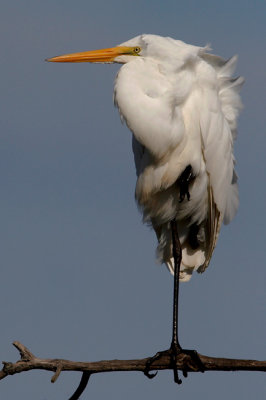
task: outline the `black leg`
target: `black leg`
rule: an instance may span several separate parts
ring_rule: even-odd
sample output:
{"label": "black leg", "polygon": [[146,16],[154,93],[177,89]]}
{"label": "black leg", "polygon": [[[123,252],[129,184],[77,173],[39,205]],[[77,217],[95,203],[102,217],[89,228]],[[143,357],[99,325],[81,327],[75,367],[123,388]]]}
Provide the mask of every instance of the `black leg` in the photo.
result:
{"label": "black leg", "polygon": [[179,284],[180,266],[182,258],[182,251],[178,235],[177,228],[177,224],[175,220],[171,220],[172,242],[173,249],[174,267],[174,284],[173,307],[173,322],[172,341],[172,345],[182,348],[181,347],[178,340],[178,313],[179,291]]}
{"label": "black leg", "polygon": [[182,258],[182,251],[180,241],[178,236],[176,219],[171,221],[172,241],[173,252],[174,264],[174,283],[173,306],[173,321],[172,336],[172,340],[170,349],[172,349],[173,356],[173,360],[174,368],[173,366],[174,374],[174,381],[179,384],[183,383],[178,376],[178,371],[176,367],[176,355],[182,351],[181,347],[179,343],[178,334],[178,315],[179,293],[179,284],[180,266]]}
{"label": "black leg", "polygon": [[190,200],[189,185],[189,184],[195,177],[193,174],[192,166],[190,165],[188,165],[182,173],[178,179],[177,182],[180,188],[179,200],[180,204],[185,198],[186,196],[188,201]]}
{"label": "black leg", "polygon": [[[181,384],[182,382],[178,375],[178,371],[176,367],[176,361],[178,356],[182,353],[190,356],[191,359],[200,371],[204,372],[204,366],[201,361],[199,357],[197,352],[193,350],[182,349],[179,343],[178,334],[178,313],[179,291],[179,282],[180,268],[182,257],[182,251],[177,229],[177,224],[176,220],[172,220],[171,223],[172,241],[174,264],[174,287],[173,310],[173,317],[172,340],[171,345],[169,349],[165,351],[159,352],[148,360],[144,373],[147,377],[151,379],[156,376],[157,373],[153,374],[148,373],[153,362],[159,359],[161,356],[166,355],[170,356],[174,374],[174,380],[177,384]],[[182,370],[184,377],[187,377],[187,370],[186,368]]]}

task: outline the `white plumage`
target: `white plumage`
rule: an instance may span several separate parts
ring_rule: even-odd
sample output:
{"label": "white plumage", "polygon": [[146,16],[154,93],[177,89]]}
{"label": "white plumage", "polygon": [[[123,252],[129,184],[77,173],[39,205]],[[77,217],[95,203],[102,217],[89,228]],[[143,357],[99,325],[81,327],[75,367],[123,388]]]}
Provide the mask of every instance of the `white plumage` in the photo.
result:
{"label": "white plumage", "polygon": [[[159,260],[167,265],[170,271],[174,273],[170,221],[176,218],[182,250],[182,259],[180,280],[185,281],[189,280],[193,271],[203,272],[208,265],[217,240],[222,221],[229,223],[235,214],[238,207],[238,197],[237,176],[234,169],[233,141],[236,137],[237,116],[241,108],[239,93],[244,78],[231,78],[238,58],[234,57],[227,61],[219,57],[208,53],[210,47],[198,47],[170,38],[144,34],[128,41],[115,48],[56,57],[48,61],[63,61],[115,62],[124,64],[118,73],[115,81],[114,100],[122,118],[133,133],[133,148],[137,173],[136,198],[145,222],[152,225],[158,237],[157,255]],[[189,164],[192,168],[193,178],[189,185],[190,201],[186,197],[181,203],[178,179]]]}
{"label": "white plumage", "polygon": [[[143,213],[144,221],[152,224],[157,234],[159,243],[157,253],[159,260],[167,265],[172,274],[174,270],[170,224],[171,219],[177,218],[179,236],[182,247],[182,259],[180,280],[188,281],[194,269],[202,272],[207,267],[216,243],[222,221],[228,224],[235,214],[238,206],[238,195],[237,180],[234,168],[233,141],[236,135],[236,121],[241,105],[238,93],[244,78],[230,79],[238,58],[234,57],[228,61],[207,53],[209,49],[188,45],[180,41],[153,35],[142,35],[122,44],[122,46],[138,46],[142,49],[139,57],[134,57],[121,68],[116,78],[114,99],[121,115],[133,134],[133,148],[138,179],[136,187],[136,199]],[[187,165],[191,165],[195,178],[189,189],[190,201],[185,199],[180,204],[178,186],[176,182]],[[198,247],[194,250],[188,240],[190,228],[194,223],[200,227],[197,235]]]}

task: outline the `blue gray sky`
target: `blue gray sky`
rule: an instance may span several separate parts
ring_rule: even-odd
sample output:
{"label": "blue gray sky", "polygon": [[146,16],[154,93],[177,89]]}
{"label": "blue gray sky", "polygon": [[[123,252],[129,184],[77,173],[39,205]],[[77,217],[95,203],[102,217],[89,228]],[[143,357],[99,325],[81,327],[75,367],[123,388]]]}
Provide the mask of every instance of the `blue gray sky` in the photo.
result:
{"label": "blue gray sky", "polygon": [[[213,52],[227,58],[237,53],[239,57],[237,75],[244,75],[247,80],[242,92],[245,107],[240,119],[236,153],[240,187],[240,207],[236,219],[227,227],[223,227],[211,264],[204,275],[195,274],[190,282],[181,286],[180,337],[182,345],[208,355],[241,358],[265,359],[266,316],[265,221],[265,151],[266,147],[265,72],[266,3],[262,1],[198,1],[194,0],[114,1],[26,0],[22,1],[2,0],[0,17],[1,55],[0,127],[1,131],[0,162],[1,195],[0,199],[1,277],[0,287],[1,317],[1,360],[16,361],[19,355],[10,343],[18,339],[40,357],[92,360],[145,357],[168,347],[170,343],[172,308],[172,278],[165,268],[157,265],[154,256],[156,241],[153,232],[143,225],[134,201],[135,173],[131,151],[131,137],[112,104],[113,81],[119,66],[78,64],[66,65],[44,63],[45,58],[64,53],[113,46],[141,33],[154,33],[179,39],[198,45],[212,44]],[[106,398],[125,399],[192,399],[261,399],[265,399],[265,375],[258,372],[190,374],[180,387],[173,383],[172,372],[159,372],[155,380],[149,381],[140,373],[116,373],[93,376],[83,398],[96,400]],[[63,373],[55,384],[50,384],[51,372],[33,371],[7,378],[0,382],[0,399],[64,400],[68,398],[79,382],[80,373]]]}

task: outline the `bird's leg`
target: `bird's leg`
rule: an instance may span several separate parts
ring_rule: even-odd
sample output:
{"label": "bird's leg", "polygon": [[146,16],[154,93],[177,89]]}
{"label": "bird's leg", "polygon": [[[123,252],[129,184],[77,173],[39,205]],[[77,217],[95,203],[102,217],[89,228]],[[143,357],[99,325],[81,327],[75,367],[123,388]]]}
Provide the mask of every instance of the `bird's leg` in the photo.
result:
{"label": "bird's leg", "polygon": [[[173,310],[173,316],[172,339],[170,349],[165,351],[159,352],[148,360],[144,373],[147,377],[152,378],[157,374],[150,374],[149,371],[151,366],[153,362],[157,360],[163,356],[170,356],[172,367],[173,365],[174,376],[174,380],[177,384],[181,384],[182,380],[178,376],[178,371],[176,365],[177,358],[180,354],[184,354],[190,356],[190,359],[195,366],[202,372],[204,372],[204,366],[201,361],[199,357],[197,352],[193,350],[182,349],[179,343],[178,334],[178,312],[179,290],[179,284],[180,268],[182,257],[182,251],[177,229],[177,224],[176,220],[172,220],[171,223],[172,241],[174,264],[174,287]],[[187,375],[187,369],[184,367],[183,372],[184,377],[188,376]]]}
{"label": "bird's leg", "polygon": [[179,202],[181,203],[185,198],[186,196],[188,201],[190,200],[189,185],[190,182],[194,177],[191,164],[190,166],[189,164],[182,173],[178,179],[177,182],[179,185],[180,189]]}
{"label": "bird's leg", "polygon": [[[176,366],[176,357],[182,351],[178,338],[178,314],[179,292],[179,284],[180,266],[182,258],[182,251],[180,241],[178,236],[176,220],[172,220],[171,223],[172,239],[172,243],[174,263],[174,285],[173,308],[173,319],[172,336],[172,340],[170,348],[172,355],[173,366],[174,376],[174,381],[179,384],[183,383],[178,376],[178,372]],[[180,188],[180,197],[181,195],[181,186]]]}
{"label": "bird's leg", "polygon": [[[174,381],[179,384],[183,383],[178,376],[178,371],[176,367],[176,359],[178,355],[182,353],[190,356],[192,361],[195,363],[200,371],[204,372],[204,367],[196,351],[192,350],[183,349],[180,345],[178,337],[178,315],[179,293],[179,288],[180,268],[182,257],[182,251],[177,229],[177,224],[176,220],[171,220],[172,242],[173,247],[174,269],[174,287],[173,310],[173,324],[172,341],[171,345],[170,350],[172,354],[174,377]],[[184,369],[182,374],[186,377],[187,375],[187,371],[188,370]]]}

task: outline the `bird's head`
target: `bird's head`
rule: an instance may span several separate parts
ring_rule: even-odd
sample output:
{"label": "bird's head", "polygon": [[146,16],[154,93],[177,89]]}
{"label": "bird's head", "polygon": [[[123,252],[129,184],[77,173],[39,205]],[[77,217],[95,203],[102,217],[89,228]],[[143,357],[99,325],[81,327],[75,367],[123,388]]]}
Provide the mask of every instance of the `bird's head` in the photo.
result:
{"label": "bird's head", "polygon": [[138,58],[147,58],[155,60],[159,64],[175,69],[181,67],[186,61],[195,57],[201,50],[205,50],[208,48],[202,48],[186,44],[179,40],[175,40],[169,37],[164,37],[156,35],[146,34],[142,34],[115,47],[83,52],[67,54],[47,59],[50,62],[77,62],[104,63],[127,63]]}

